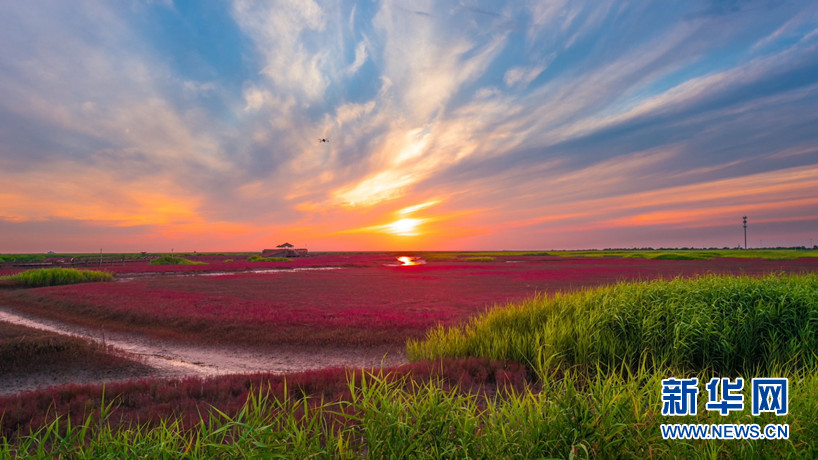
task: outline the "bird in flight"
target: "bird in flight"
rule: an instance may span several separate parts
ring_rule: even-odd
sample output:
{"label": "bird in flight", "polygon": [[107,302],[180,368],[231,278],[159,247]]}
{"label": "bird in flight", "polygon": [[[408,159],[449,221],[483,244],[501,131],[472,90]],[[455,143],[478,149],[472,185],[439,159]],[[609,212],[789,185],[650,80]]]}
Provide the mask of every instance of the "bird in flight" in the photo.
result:
{"label": "bird in flight", "polygon": [[328,139],[324,138],[320,138],[319,141],[321,143],[328,143],[329,141]]}

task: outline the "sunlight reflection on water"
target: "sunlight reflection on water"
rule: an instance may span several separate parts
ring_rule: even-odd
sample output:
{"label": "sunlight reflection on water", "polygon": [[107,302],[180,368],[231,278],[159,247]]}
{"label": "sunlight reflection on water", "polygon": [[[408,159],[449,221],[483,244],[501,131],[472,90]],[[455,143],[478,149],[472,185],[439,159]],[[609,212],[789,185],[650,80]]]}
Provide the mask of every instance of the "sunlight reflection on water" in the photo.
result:
{"label": "sunlight reflection on water", "polygon": [[423,264],[427,263],[423,258],[419,257],[403,256],[395,258],[400,262],[400,266],[411,266]]}

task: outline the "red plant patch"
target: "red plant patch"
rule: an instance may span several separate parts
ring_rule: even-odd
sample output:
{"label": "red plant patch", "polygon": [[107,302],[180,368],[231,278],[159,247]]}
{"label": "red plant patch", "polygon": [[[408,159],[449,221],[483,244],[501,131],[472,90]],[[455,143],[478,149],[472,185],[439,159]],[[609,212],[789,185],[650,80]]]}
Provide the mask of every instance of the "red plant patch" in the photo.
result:
{"label": "red plant patch", "polygon": [[[218,276],[145,276],[113,283],[95,283],[12,291],[0,291],[0,303],[36,314],[87,325],[135,332],[187,341],[257,345],[290,344],[335,345],[402,345],[408,337],[419,337],[429,328],[439,324],[451,325],[477,314],[494,305],[523,299],[537,292],[565,291],[625,280],[664,278],[710,273],[759,274],[778,271],[817,271],[818,259],[775,261],[755,259],[728,259],[676,261],[637,259],[570,259],[555,257],[524,257],[502,258],[492,262],[432,261],[422,266],[388,266],[395,261],[392,255],[351,254],[295,259],[294,263],[306,268],[324,264],[344,267],[336,270],[290,270],[266,273],[236,273]],[[208,266],[185,266],[177,268],[188,273]],[[278,266],[288,262],[259,263]]]}

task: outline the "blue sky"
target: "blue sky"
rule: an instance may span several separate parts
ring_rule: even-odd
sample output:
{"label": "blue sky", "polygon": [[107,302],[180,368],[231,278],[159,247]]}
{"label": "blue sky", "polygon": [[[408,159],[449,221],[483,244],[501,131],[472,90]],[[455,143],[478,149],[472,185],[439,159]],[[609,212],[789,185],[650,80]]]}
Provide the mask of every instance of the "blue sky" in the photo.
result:
{"label": "blue sky", "polygon": [[133,1],[2,2],[0,14],[0,252],[87,251],[254,250],[289,241],[318,250],[521,249],[688,246],[735,246],[743,241],[740,216],[749,215],[749,246],[818,245],[818,3],[809,1],[577,1],[487,2]]}

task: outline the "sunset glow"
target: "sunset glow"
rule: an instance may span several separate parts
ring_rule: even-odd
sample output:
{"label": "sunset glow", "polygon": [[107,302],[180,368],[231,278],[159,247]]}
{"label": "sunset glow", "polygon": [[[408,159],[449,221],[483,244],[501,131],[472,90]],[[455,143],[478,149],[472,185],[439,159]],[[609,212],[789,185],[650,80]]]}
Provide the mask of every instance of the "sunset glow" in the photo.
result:
{"label": "sunset glow", "polygon": [[419,236],[418,227],[423,221],[422,219],[408,218],[404,218],[387,225],[387,231],[396,235],[403,236]]}
{"label": "sunset glow", "polygon": [[0,11],[0,227],[0,253],[18,252],[253,251],[291,240],[312,251],[560,249],[622,247],[734,247],[743,241],[741,216],[748,216],[748,246],[810,246],[818,243],[818,3],[812,1],[772,2],[715,2],[521,1],[339,2],[232,0],[221,2],[91,2],[1,2]]}
{"label": "sunset glow", "polygon": [[419,265],[423,263],[422,259],[415,257],[403,256],[399,256],[401,257],[397,257],[397,260],[402,263],[400,264],[403,266],[410,266]]}

